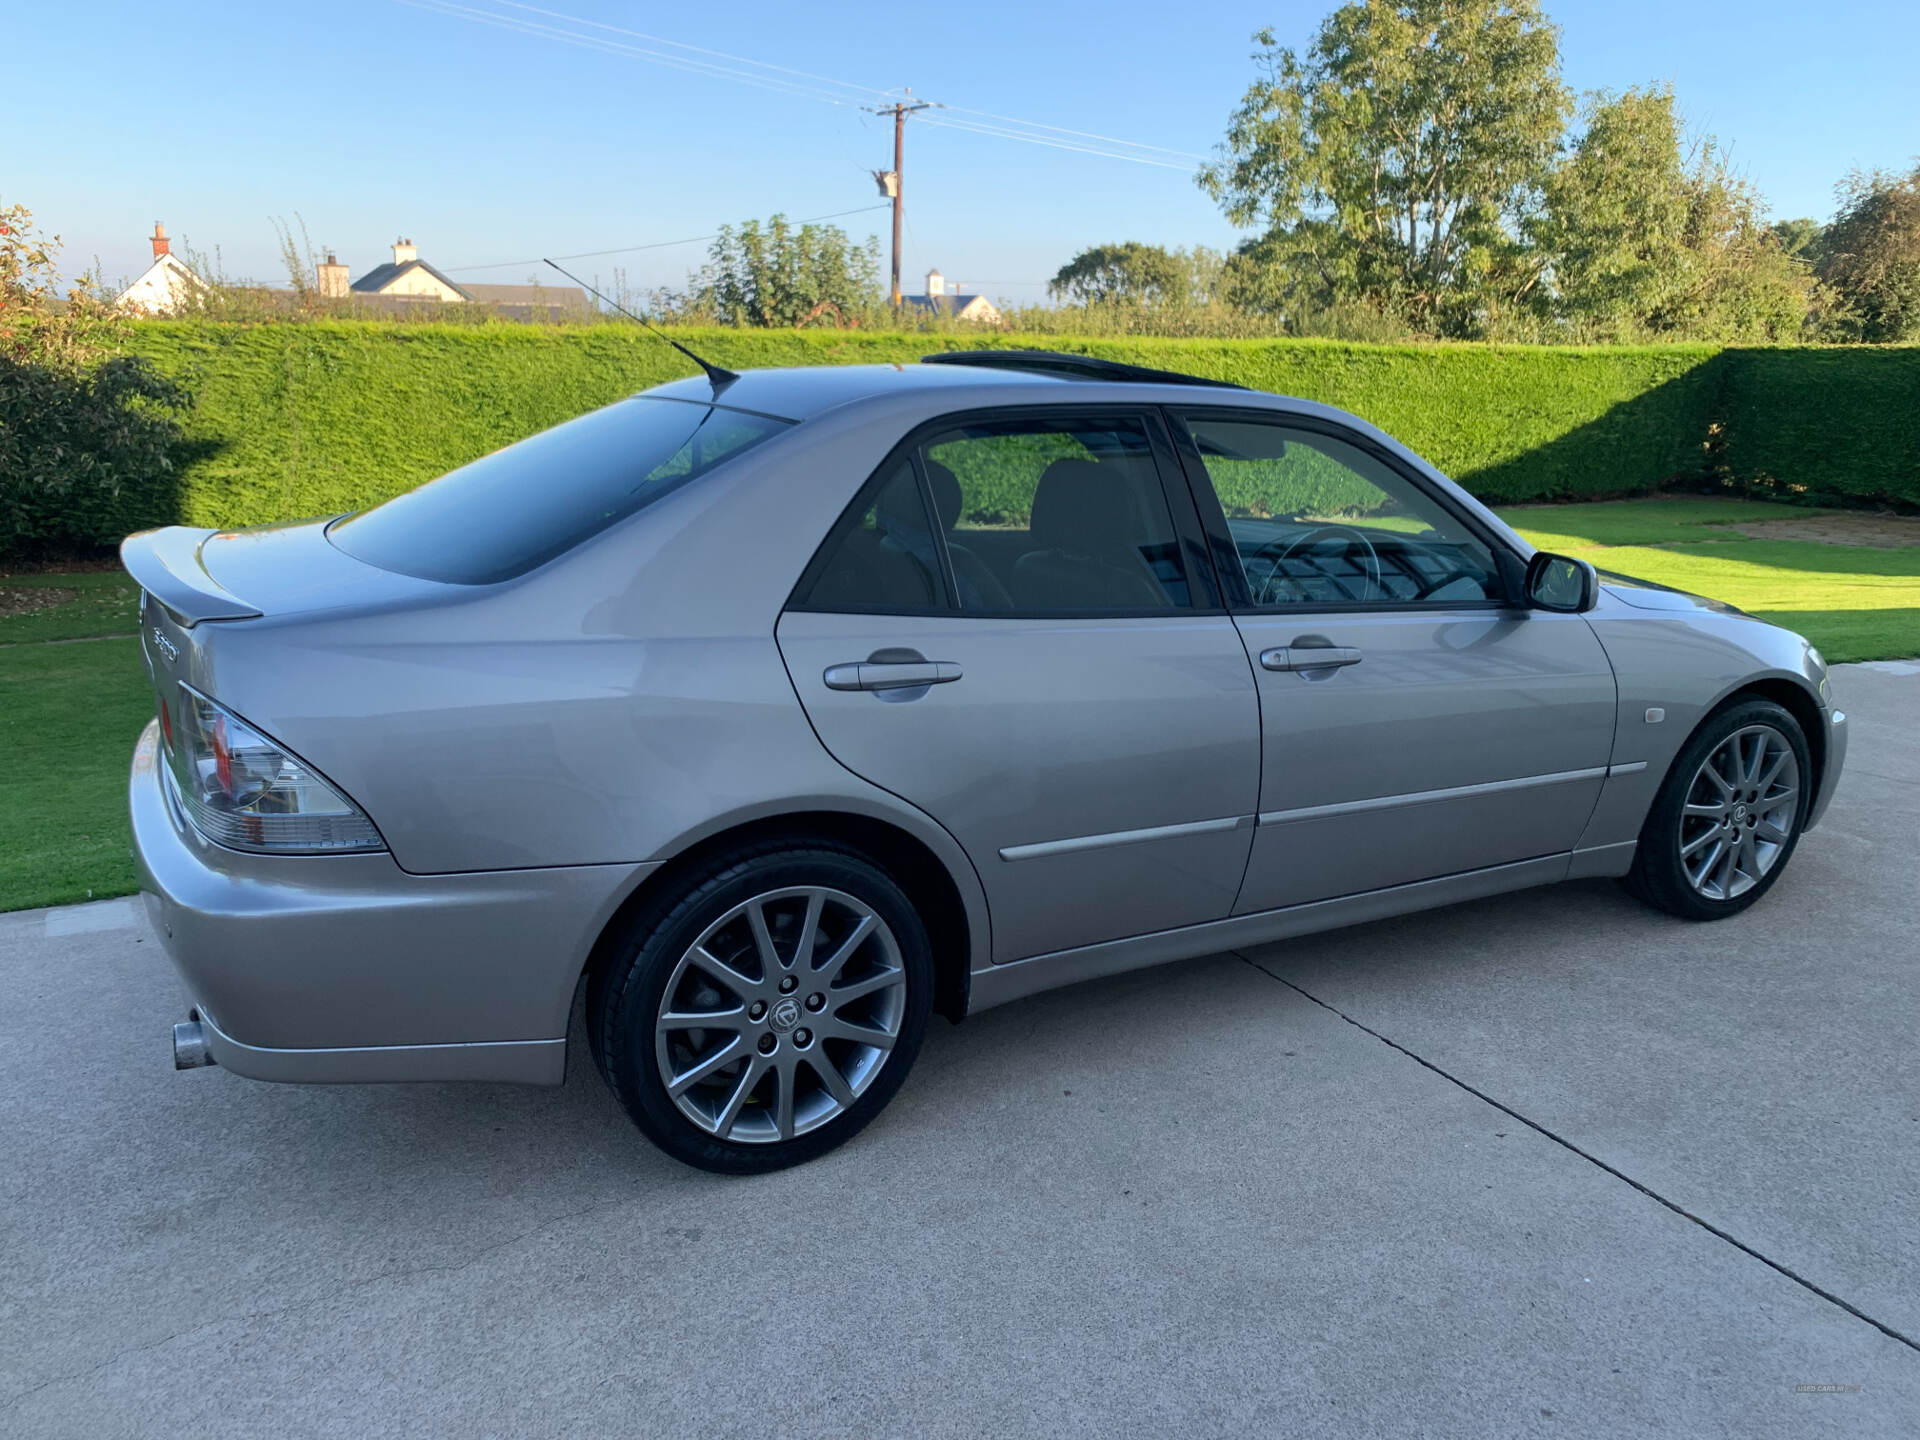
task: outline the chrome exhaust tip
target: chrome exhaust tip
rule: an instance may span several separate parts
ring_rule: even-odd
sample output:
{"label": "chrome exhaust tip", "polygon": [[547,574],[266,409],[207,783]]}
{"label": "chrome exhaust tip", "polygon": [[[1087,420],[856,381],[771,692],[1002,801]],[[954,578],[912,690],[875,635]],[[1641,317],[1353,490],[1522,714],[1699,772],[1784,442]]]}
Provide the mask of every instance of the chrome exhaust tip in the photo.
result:
{"label": "chrome exhaust tip", "polygon": [[218,1065],[208,1045],[205,1028],[198,1018],[173,1025],[173,1061],[177,1071]]}

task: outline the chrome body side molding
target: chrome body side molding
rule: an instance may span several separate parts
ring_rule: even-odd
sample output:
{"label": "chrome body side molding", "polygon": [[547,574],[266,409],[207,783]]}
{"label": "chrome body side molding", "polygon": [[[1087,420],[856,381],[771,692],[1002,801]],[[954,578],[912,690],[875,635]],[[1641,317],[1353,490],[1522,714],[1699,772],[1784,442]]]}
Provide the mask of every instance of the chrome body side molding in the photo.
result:
{"label": "chrome body side molding", "polygon": [[1233,830],[1254,823],[1255,816],[1244,815],[1207,820],[1090,835],[1000,848],[998,855],[1004,861],[1013,862],[1199,834]]}
{"label": "chrome body side molding", "polygon": [[1260,825],[1273,825],[1327,817],[1455,800],[1474,796],[1564,784],[1601,778],[1609,774],[1609,767],[1601,766],[1462,786],[1368,798],[1340,803],[1261,813],[1258,818]]}

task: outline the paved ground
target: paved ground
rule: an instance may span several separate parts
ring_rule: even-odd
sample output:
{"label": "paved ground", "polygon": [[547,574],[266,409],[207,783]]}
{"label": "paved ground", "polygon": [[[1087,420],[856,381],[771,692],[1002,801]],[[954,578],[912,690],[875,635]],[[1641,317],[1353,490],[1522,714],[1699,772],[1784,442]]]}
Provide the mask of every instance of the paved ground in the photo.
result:
{"label": "paved ground", "polygon": [[1920,1433],[1920,935],[1912,838],[1920,817],[1920,669],[1843,667],[1838,689],[1857,726],[1840,802],[1767,903],[1737,922],[1696,928],[1640,910],[1607,883],[1564,887],[1096,983],[935,1029],[908,1090],[860,1141],[817,1165],[755,1181],[724,1181],[675,1167],[637,1139],[586,1065],[558,1092],[489,1087],[299,1089],[168,1069],[167,1028],[185,1002],[131,902],[0,917],[0,1005],[14,1026],[0,1085],[0,1435],[46,1437],[152,1434],[1186,1434],[1868,1436]]}

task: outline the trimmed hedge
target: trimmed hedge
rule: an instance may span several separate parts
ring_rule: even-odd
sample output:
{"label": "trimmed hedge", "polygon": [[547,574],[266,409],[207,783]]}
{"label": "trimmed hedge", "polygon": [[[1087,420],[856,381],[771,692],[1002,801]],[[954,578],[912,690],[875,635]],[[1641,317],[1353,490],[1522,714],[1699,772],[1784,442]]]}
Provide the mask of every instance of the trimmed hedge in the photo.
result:
{"label": "trimmed hedge", "polygon": [[1920,503],[1920,346],[1827,349],[1733,349],[1722,354],[1726,469],[1739,483],[1758,492],[1812,501],[1863,499],[1913,506]]}
{"label": "trimmed hedge", "polygon": [[[1326,402],[1356,413],[1405,442],[1484,499],[1497,502],[1620,495],[1705,479],[1717,455],[1735,479],[1798,493],[1919,499],[1920,349],[1724,350],[1712,347],[1377,346],[1318,341],[1110,339],[816,331],[691,330],[686,341],[731,368],[912,360],[934,349],[1040,345],[1207,376]],[[155,320],[137,325],[131,348],[194,393],[178,470],[127,508],[141,522],[233,526],[357,509],[394,495],[493,449],[620,397],[693,371],[672,349],[632,327],[408,326],[374,321],[247,325]]]}

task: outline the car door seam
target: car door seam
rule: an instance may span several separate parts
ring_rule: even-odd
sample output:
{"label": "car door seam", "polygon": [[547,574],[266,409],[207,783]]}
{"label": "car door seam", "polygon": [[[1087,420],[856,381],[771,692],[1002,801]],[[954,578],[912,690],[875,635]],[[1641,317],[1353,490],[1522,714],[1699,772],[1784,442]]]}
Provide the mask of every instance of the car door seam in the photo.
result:
{"label": "car door seam", "polygon": [[[786,612],[776,617],[772,636],[773,646],[804,722],[823,752],[834,764],[861,783],[891,797],[946,835],[966,862],[979,888],[982,913],[987,932],[983,940],[983,948],[992,963],[991,903],[985,882],[971,853],[942,821],[906,797],[876,783],[847,765],[822,736],[801,692],[779,637],[779,622]],[[971,955],[966,969],[969,977],[975,973]]]}

